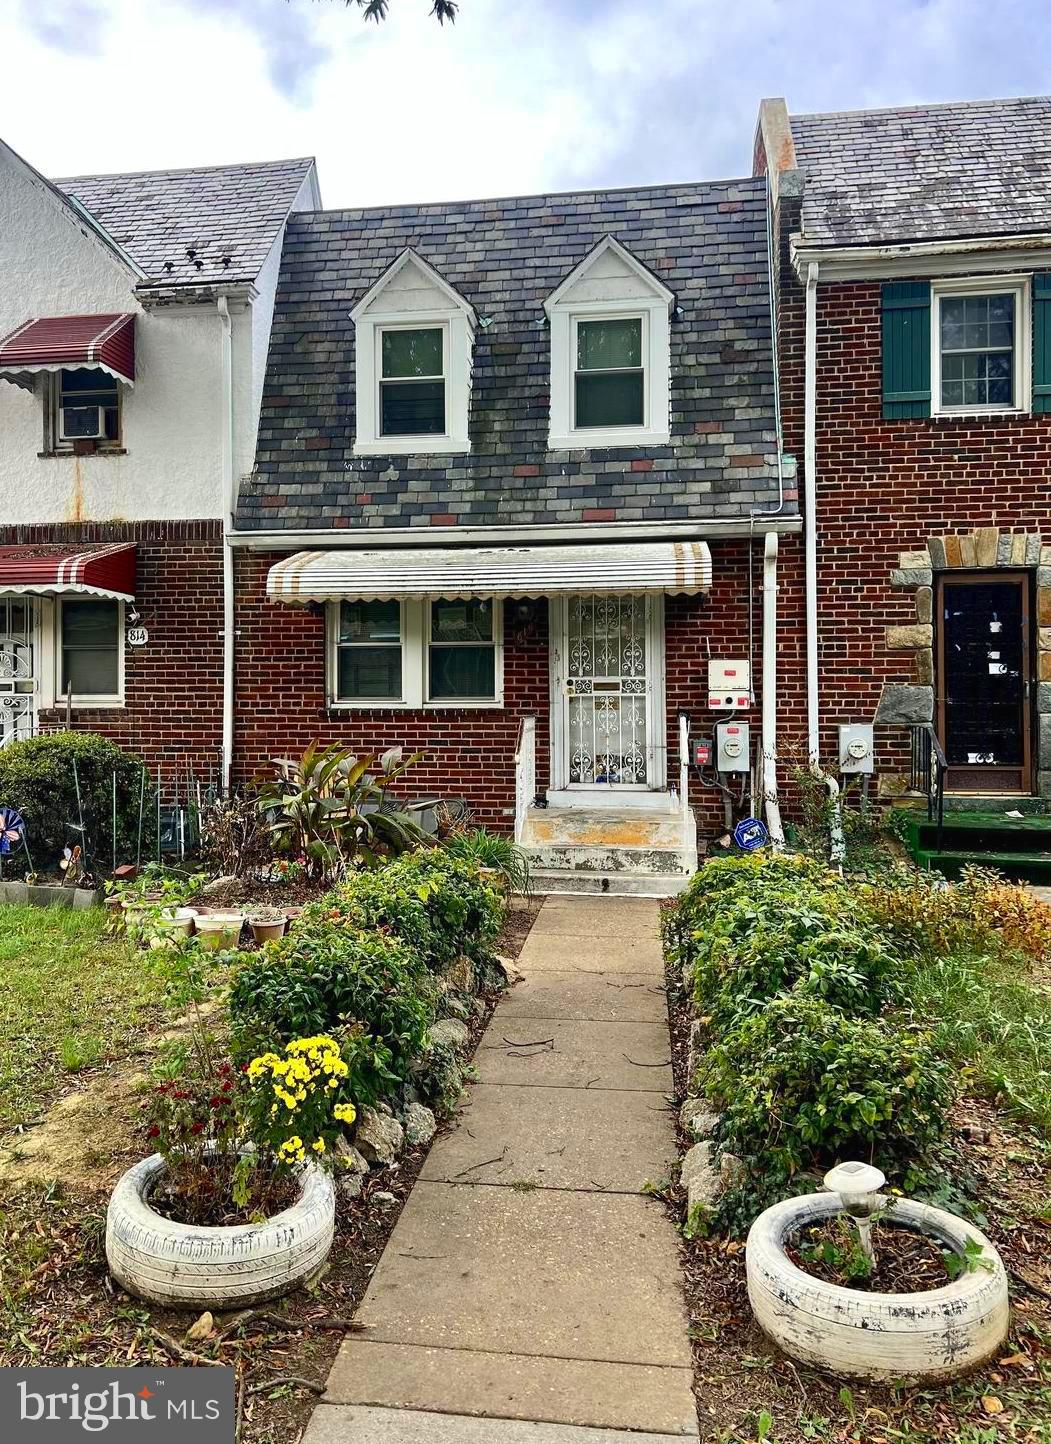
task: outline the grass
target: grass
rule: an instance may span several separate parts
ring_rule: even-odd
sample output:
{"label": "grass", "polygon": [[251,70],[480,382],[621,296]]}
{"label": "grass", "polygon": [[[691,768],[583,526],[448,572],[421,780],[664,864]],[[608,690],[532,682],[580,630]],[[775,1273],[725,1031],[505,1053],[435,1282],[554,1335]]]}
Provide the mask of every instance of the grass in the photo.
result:
{"label": "grass", "polygon": [[1051,992],[1039,977],[1029,974],[1020,956],[1005,961],[982,955],[962,953],[918,965],[909,982],[910,1003],[917,1016],[928,1023],[938,1050],[961,1066],[971,1087],[986,1093],[1005,1110],[1035,1127],[1051,1141]]}
{"label": "grass", "polygon": [[106,917],[103,909],[76,911],[0,905],[0,1129],[35,1120],[73,1073],[132,1051],[147,1030],[162,1019],[161,989],[145,954],[104,933]]}

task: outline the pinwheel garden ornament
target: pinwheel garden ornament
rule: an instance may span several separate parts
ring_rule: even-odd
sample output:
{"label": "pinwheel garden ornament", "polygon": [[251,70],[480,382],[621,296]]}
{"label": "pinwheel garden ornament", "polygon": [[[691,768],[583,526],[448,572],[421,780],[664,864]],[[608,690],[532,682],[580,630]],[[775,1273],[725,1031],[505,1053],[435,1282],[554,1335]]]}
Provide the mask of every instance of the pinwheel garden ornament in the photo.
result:
{"label": "pinwheel garden ornament", "polygon": [[0,805],[0,855],[9,856],[25,843],[26,826],[22,816],[16,809]]}

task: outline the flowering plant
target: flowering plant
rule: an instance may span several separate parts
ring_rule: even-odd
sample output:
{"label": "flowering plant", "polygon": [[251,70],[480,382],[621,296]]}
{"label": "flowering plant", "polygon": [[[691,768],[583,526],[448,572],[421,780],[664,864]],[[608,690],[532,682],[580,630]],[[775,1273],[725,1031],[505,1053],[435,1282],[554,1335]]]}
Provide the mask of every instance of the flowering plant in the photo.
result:
{"label": "flowering plant", "polygon": [[338,1042],[326,1034],[294,1040],[285,1045],[281,1053],[268,1051],[252,1059],[245,1068],[244,1119],[255,1146],[272,1154],[281,1166],[293,1166],[304,1161],[308,1153],[325,1156],[338,1137],[356,1119],[356,1108],[349,1095],[351,1071]]}

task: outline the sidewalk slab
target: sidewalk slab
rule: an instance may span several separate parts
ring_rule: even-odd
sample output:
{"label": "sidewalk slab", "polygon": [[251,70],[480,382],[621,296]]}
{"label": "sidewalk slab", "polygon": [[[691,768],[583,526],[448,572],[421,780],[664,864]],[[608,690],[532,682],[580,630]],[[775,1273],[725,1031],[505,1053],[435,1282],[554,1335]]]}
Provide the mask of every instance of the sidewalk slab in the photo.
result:
{"label": "sidewalk slab", "polygon": [[668,1178],[677,1151],[672,1111],[662,1099],[646,1092],[499,1086],[480,1084],[470,1090],[468,1107],[457,1130],[435,1141],[420,1176],[423,1180],[506,1186],[521,1181],[531,1181],[544,1188],[593,1190],[638,1193],[645,1181]]}
{"label": "sidewalk slab", "polygon": [[448,1414],[468,1414],[608,1428],[648,1430],[681,1437],[696,1432],[696,1410],[692,1390],[692,1371],[684,1368],[654,1367],[393,1345],[352,1338],[341,1351],[328,1381],[325,1402],[366,1404],[409,1409],[425,1408]]}
{"label": "sidewalk slab", "polygon": [[667,1015],[667,1001],[663,979],[647,973],[637,974],[629,973],[534,970],[517,985],[500,1006],[500,1017],[504,1020],[541,1017],[590,1021],[630,1021],[664,1023]]}
{"label": "sidewalk slab", "polygon": [[680,1289],[677,1234],[658,1202],[630,1195],[473,1187],[417,1180],[357,1315],[371,1341],[686,1368],[691,1360],[686,1317]]}
{"label": "sidewalk slab", "polygon": [[605,935],[584,936],[574,933],[546,933],[534,939],[532,933],[518,960],[518,968],[527,975],[539,971],[570,971],[648,974],[659,980],[664,980],[665,972],[660,943],[651,930],[650,936],[631,936],[615,940]]}
{"label": "sidewalk slab", "polygon": [[568,934],[579,938],[602,937],[621,939],[651,939],[658,935],[660,908],[658,900],[648,898],[575,896],[549,896],[545,900],[526,942],[526,948],[534,940],[556,934]]}
{"label": "sidewalk slab", "polygon": [[506,1020],[498,1010],[481,1040],[475,1059],[480,1083],[568,1088],[606,1088],[664,1094],[673,1092],[668,1026],[648,1023],[604,1023],[573,1020],[532,1019]]}
{"label": "sidewalk slab", "polygon": [[[441,1413],[322,1404],[316,1409],[302,1444],[668,1444],[669,1434],[627,1432],[552,1424],[488,1418],[471,1418]],[[689,1437],[698,1438],[695,1430]]]}

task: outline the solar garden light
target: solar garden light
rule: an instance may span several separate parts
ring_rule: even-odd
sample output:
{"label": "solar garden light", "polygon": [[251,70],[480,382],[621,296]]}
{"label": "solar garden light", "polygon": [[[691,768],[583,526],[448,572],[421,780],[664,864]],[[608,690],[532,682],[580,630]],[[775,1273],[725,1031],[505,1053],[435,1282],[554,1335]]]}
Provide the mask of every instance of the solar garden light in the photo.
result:
{"label": "solar garden light", "polygon": [[876,1167],[859,1162],[853,1161],[839,1164],[825,1174],[823,1181],[828,1190],[839,1194],[845,1210],[853,1219],[857,1228],[862,1251],[871,1264],[875,1261],[871,1234],[871,1218],[880,1208],[879,1192],[886,1182],[885,1175]]}

